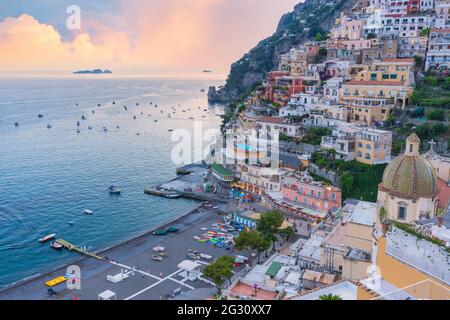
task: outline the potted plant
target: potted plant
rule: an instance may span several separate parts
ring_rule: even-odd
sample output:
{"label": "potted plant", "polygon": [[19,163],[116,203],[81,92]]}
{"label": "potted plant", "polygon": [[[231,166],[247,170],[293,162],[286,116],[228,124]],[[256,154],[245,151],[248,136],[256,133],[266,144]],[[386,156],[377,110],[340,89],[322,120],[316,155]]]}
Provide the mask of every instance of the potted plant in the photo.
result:
{"label": "potted plant", "polygon": [[437,221],[437,225],[440,229],[443,225],[444,221],[444,217],[445,213],[444,209],[440,208],[438,208],[436,212]]}
{"label": "potted plant", "polygon": [[388,214],[388,212],[386,208],[385,207],[381,207],[379,211],[379,215],[381,223],[382,231],[384,235],[386,235],[389,229]]}

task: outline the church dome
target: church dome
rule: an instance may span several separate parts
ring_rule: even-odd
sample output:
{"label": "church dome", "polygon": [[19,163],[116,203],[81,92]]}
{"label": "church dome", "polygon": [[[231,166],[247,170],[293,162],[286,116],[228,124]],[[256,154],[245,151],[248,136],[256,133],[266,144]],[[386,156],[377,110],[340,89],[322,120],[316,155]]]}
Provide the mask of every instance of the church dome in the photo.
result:
{"label": "church dome", "polygon": [[412,134],[406,141],[406,149],[405,154],[398,157],[391,162],[387,167],[384,173],[382,183],[379,189],[397,197],[417,199],[420,198],[428,198],[435,197],[438,192],[436,172],[430,163],[423,157],[419,153],[420,140],[416,134]]}

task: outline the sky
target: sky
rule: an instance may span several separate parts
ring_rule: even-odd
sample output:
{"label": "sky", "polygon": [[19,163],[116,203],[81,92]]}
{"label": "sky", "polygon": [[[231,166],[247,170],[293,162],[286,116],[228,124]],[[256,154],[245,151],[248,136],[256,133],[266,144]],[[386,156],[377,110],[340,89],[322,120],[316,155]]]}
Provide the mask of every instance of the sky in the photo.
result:
{"label": "sky", "polygon": [[[267,36],[273,34],[282,15],[292,10],[299,0],[89,0],[0,0],[0,71],[8,72],[21,71],[59,71],[101,68],[107,68],[115,71],[152,72],[190,72],[206,69],[227,72],[231,64]],[[78,5],[81,14],[76,16],[76,11],[66,12],[70,5]],[[66,26],[68,20],[71,27]]]}

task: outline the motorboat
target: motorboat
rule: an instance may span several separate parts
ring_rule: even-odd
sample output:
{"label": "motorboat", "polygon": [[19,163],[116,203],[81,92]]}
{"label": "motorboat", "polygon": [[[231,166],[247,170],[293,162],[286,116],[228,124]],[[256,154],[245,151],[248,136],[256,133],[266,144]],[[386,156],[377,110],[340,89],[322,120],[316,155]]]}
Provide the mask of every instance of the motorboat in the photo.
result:
{"label": "motorboat", "polygon": [[15,124],[15,127],[17,127],[19,126],[19,122],[15,122],[14,126]]}
{"label": "motorboat", "polygon": [[93,211],[88,209],[85,209],[84,212],[84,214],[89,215],[93,215]]}
{"label": "motorboat", "polygon": [[152,255],[152,260],[162,262],[163,260],[163,258],[161,256],[157,255]]}
{"label": "motorboat", "polygon": [[153,235],[155,235],[160,236],[165,235],[167,234],[167,230],[158,229],[158,230],[153,231]]}
{"label": "motorboat", "polygon": [[111,185],[108,189],[109,193],[112,194],[121,194],[122,190],[120,187],[112,186]]}
{"label": "motorboat", "polygon": [[163,252],[167,249],[165,247],[157,246],[159,247],[154,247],[153,250],[154,252],[159,253]]}
{"label": "motorboat", "polygon": [[43,118],[43,116],[44,115],[40,114],[39,113],[38,118]]}
{"label": "motorboat", "polygon": [[51,129],[52,127],[49,123],[47,126],[47,129]]}
{"label": "motorboat", "polygon": [[179,194],[175,193],[168,193],[170,194],[166,194],[165,197],[169,199],[176,199],[181,197]]}
{"label": "motorboat", "polygon": [[211,255],[200,253],[200,258],[208,261],[212,260],[213,258]]}
{"label": "motorboat", "polygon": [[72,220],[68,220],[67,223],[71,226],[75,225],[74,224],[74,221]]}
{"label": "motorboat", "polygon": [[44,243],[49,241],[55,238],[56,234],[50,234],[44,237],[39,239],[39,242]]}
{"label": "motorboat", "polygon": [[54,249],[54,250],[61,251],[63,248],[64,247],[60,244],[56,242],[52,242],[50,245],[50,247]]}

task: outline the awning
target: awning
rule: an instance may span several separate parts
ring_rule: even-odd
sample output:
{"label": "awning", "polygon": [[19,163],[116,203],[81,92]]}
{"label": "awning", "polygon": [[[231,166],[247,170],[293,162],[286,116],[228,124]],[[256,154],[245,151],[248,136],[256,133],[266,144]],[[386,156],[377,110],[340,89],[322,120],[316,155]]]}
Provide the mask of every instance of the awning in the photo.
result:
{"label": "awning", "polygon": [[273,262],[270,266],[268,270],[266,271],[266,275],[270,276],[271,277],[275,277],[280,270],[282,266],[282,264],[278,262]]}

